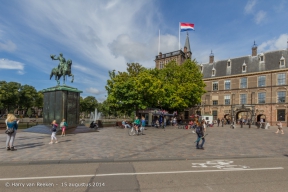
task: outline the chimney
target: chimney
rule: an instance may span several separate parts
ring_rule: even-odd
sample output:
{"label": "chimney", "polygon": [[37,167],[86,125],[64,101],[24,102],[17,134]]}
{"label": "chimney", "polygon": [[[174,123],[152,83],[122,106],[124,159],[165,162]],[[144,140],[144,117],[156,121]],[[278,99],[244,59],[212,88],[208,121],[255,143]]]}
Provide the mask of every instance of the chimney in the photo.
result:
{"label": "chimney", "polygon": [[257,56],[257,45],[256,45],[254,40],[254,45],[252,47],[252,56]]}
{"label": "chimney", "polygon": [[209,63],[213,63],[214,61],[214,54],[212,53],[212,49],[209,57]]}

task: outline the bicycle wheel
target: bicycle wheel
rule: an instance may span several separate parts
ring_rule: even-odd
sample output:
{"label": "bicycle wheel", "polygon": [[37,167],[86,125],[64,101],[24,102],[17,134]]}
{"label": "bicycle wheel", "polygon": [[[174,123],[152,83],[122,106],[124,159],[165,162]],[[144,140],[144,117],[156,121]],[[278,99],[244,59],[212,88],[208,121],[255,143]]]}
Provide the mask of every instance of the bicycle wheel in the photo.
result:
{"label": "bicycle wheel", "polygon": [[128,135],[131,136],[135,135],[135,130],[132,126],[132,128],[128,129]]}

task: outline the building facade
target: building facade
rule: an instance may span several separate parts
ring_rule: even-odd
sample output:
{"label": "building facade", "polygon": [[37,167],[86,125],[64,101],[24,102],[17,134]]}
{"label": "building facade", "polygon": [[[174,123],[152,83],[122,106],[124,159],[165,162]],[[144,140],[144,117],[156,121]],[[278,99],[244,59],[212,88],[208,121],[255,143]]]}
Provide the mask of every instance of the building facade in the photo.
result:
{"label": "building facade", "polygon": [[189,39],[188,32],[187,34],[184,47],[184,51],[180,50],[175,51],[163,54],[160,51],[159,55],[157,55],[154,61],[155,61],[155,67],[159,69],[162,69],[167,64],[171,61],[176,61],[177,64],[180,65],[187,59],[191,59],[192,57],[192,52],[191,52]]}
{"label": "building facade", "polygon": [[272,125],[275,125],[277,121],[282,121],[283,125],[288,125],[288,108],[287,97],[288,81],[287,77],[288,71],[288,50],[277,50],[258,54],[255,42],[252,48],[252,55],[218,61],[214,61],[214,56],[212,50],[209,59],[209,63],[199,65],[203,75],[203,79],[206,85],[206,93],[201,97],[202,102],[195,109],[198,114],[205,115],[203,114],[213,115],[213,119],[221,118],[225,118],[228,120],[238,120],[242,118],[246,120],[250,119],[254,122],[268,122]]}

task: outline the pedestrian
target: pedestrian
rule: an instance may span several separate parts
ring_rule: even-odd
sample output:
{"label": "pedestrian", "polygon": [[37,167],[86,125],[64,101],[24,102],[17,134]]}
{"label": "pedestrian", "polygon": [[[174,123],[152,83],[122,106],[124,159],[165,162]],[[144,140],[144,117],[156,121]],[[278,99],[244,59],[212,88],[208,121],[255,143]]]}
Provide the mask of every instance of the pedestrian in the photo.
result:
{"label": "pedestrian", "polygon": [[18,150],[14,147],[14,143],[16,134],[18,127],[19,120],[17,121],[16,117],[12,114],[8,114],[7,117],[6,122],[5,120],[6,124],[7,127],[5,128],[8,130],[10,130],[10,132],[13,132],[8,134],[7,133],[6,146],[7,151],[9,150],[14,151]]}
{"label": "pedestrian", "polygon": [[56,120],[53,120],[52,125],[51,123],[52,127],[51,129],[52,133],[51,136],[51,140],[49,144],[53,144],[53,140],[55,139],[55,143],[58,143],[56,136],[56,133],[58,125],[56,122]]}
{"label": "pedestrian", "polygon": [[276,125],[278,126],[278,130],[274,133],[278,134],[278,133],[281,129],[281,134],[284,134],[282,123],[280,120]]}
{"label": "pedestrian", "polygon": [[218,127],[219,127],[220,122],[220,118],[217,119]]}
{"label": "pedestrian", "polygon": [[222,127],[224,126],[224,118],[221,119]]}
{"label": "pedestrian", "polygon": [[235,122],[233,120],[230,126],[230,128],[235,129]]}
{"label": "pedestrian", "polygon": [[145,117],[143,115],[141,119],[141,125],[142,129],[141,132],[142,130],[142,135],[146,135],[143,133],[143,130],[146,130],[148,129],[145,129],[146,123]]}
{"label": "pedestrian", "polygon": [[[206,128],[204,128],[205,121],[200,122],[202,123],[198,122],[197,125],[196,130],[197,138],[196,145],[196,149],[200,149],[204,150],[204,145],[205,141],[204,134],[206,130]],[[200,140],[202,140],[201,144],[199,145]]]}
{"label": "pedestrian", "polygon": [[[60,124],[60,128],[62,129],[62,134],[61,135],[62,137],[66,135],[66,129],[68,126],[67,122],[66,122],[64,118]],[[96,125],[95,124],[95,126],[96,126]]]}

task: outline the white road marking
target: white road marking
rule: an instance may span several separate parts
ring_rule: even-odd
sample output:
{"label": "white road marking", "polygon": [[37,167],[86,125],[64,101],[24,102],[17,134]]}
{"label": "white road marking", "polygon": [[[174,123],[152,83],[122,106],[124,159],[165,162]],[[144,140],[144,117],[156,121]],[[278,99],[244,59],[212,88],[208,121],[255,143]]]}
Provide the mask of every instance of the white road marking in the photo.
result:
{"label": "white road marking", "polygon": [[276,170],[285,169],[282,167],[273,167],[271,168],[261,168],[243,169],[231,168],[227,169],[215,170],[204,170],[184,171],[180,171],[160,172],[152,172],[132,173],[116,173],[106,174],[80,175],[74,175],[60,176],[56,176],[36,177],[30,177],[10,178],[0,178],[0,181],[17,180],[24,180],[43,179],[48,179],[67,178],[74,178],[89,177],[93,177],[112,176],[124,176],[139,175],[166,174],[188,173],[192,173],[211,172],[218,172],[237,171],[252,171],[271,170]]}

